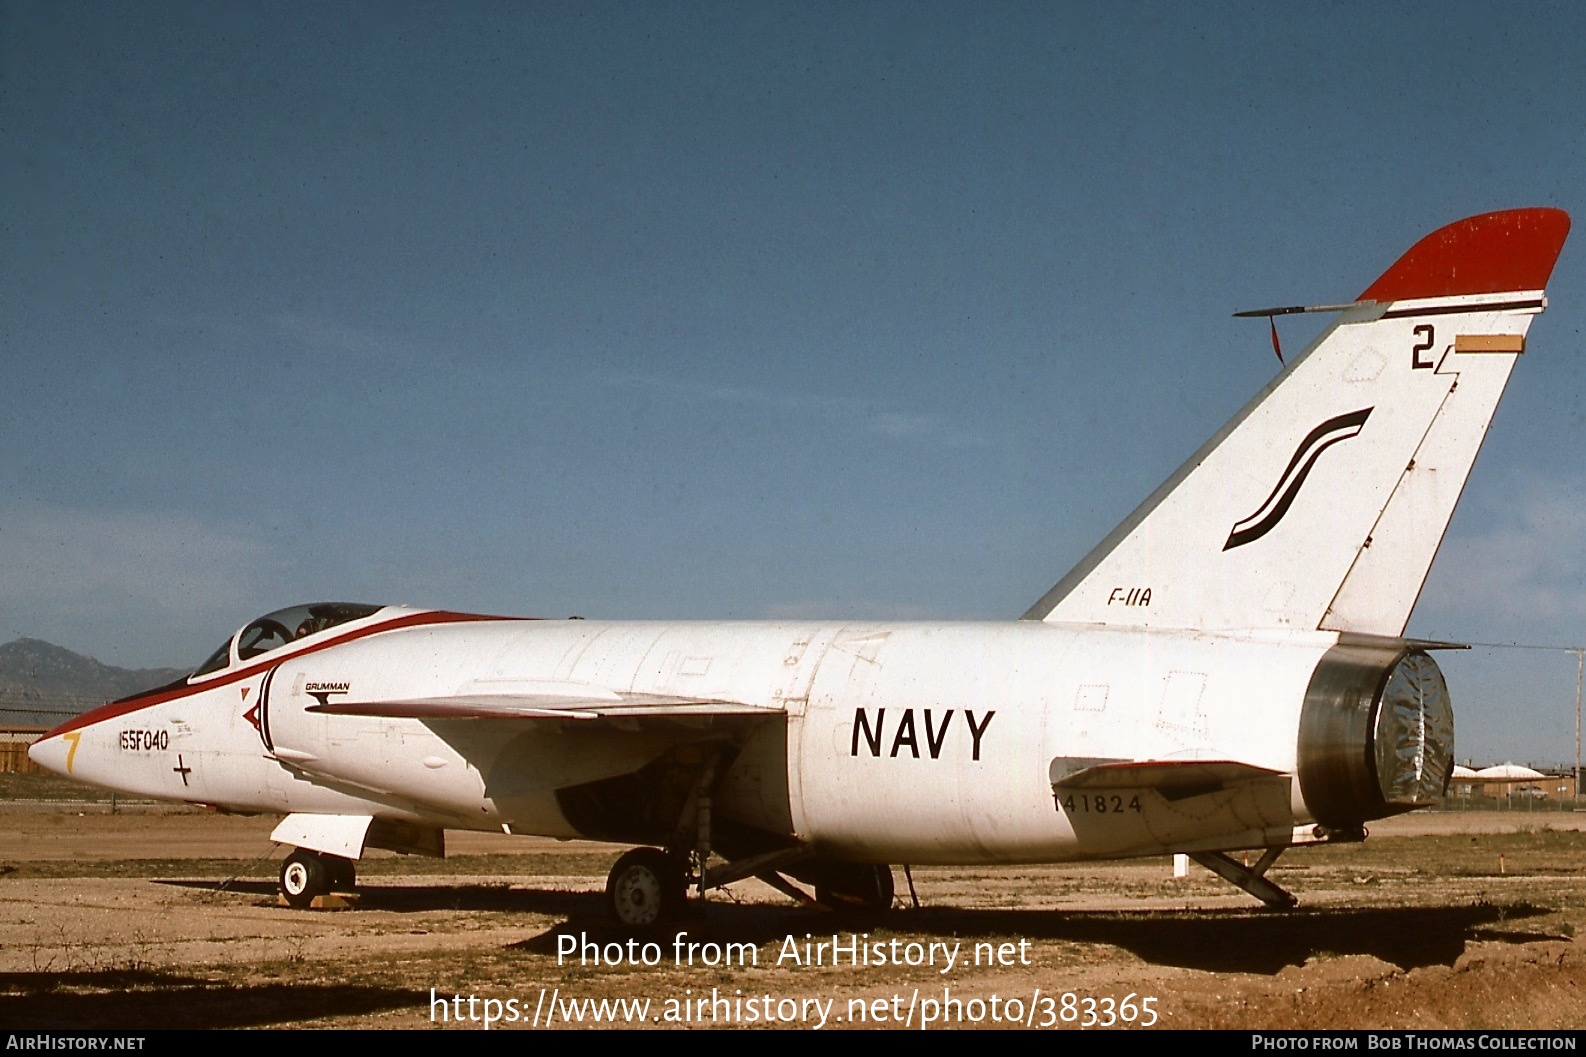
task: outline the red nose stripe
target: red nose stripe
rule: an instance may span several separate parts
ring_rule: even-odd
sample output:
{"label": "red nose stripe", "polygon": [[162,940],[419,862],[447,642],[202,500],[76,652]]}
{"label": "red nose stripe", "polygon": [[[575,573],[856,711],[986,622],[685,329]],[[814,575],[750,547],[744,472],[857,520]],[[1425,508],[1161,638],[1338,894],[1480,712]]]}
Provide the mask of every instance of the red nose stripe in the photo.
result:
{"label": "red nose stripe", "polygon": [[263,661],[240,668],[225,676],[104,705],[69,720],[46,733],[39,741],[153,706],[237,682],[264,671],[290,656],[296,658],[383,632],[426,625],[522,619],[534,619],[459,613],[447,611],[428,611],[409,615],[377,625],[353,630],[297,652],[272,651]]}

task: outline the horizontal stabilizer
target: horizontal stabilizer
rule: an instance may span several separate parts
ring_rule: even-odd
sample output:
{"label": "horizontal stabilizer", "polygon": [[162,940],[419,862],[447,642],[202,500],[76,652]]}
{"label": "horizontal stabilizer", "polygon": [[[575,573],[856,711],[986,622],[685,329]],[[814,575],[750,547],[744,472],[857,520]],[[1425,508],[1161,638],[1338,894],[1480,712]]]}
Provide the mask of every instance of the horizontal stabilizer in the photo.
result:
{"label": "horizontal stabilizer", "polygon": [[1199,852],[1289,844],[1295,824],[1292,777],[1287,773],[1229,759],[1111,760],[1059,757],[1051,761],[1049,771],[1054,801],[1077,837],[1100,854],[1149,854],[1164,850]]}
{"label": "horizontal stabilizer", "polygon": [[623,694],[572,696],[565,694],[505,694],[499,693],[365,702],[338,701],[309,707],[306,711],[319,714],[387,718],[430,719],[481,719],[582,720],[659,718],[668,719],[699,719],[724,717],[765,718],[782,714],[780,709],[753,706],[727,701],[648,694]]}
{"label": "horizontal stabilizer", "polygon": [[1281,772],[1240,762],[1223,760],[1143,761],[1128,761],[1096,763],[1070,772],[1065,758],[1058,758],[1051,763],[1053,789],[1089,790],[1156,789],[1170,800],[1180,798],[1184,791],[1209,792],[1242,782],[1277,777]]}

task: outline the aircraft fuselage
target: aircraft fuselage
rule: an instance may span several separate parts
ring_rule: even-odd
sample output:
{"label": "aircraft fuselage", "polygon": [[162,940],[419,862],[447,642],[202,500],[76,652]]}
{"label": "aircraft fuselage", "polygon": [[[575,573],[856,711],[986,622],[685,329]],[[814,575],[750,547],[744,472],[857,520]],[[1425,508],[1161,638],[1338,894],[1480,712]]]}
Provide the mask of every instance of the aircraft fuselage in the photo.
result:
{"label": "aircraft fuselage", "polygon": [[[1294,827],[1317,820],[1299,782],[1302,713],[1315,670],[1340,636],[1325,632],[1267,632],[1238,635],[1067,627],[1030,621],[993,623],[678,623],[449,619],[389,609],[365,626],[328,642],[284,646],[254,664],[99,710],[37,747],[37,756],[78,778],[137,794],[209,804],[232,811],[370,814],[433,826],[571,837],[609,837],[569,793],[639,770],[680,745],[731,743],[734,754],[713,795],[717,816],[857,861],[932,863],[1031,862],[1286,843]],[[677,731],[604,719],[418,719],[326,714],[312,709],[347,702],[481,697],[584,685],[638,694],[733,701],[766,709],[765,719],[715,730],[709,718],[679,720]],[[1146,783],[1064,791],[1053,782],[1098,762],[1237,760],[1275,777],[1171,799]]]}

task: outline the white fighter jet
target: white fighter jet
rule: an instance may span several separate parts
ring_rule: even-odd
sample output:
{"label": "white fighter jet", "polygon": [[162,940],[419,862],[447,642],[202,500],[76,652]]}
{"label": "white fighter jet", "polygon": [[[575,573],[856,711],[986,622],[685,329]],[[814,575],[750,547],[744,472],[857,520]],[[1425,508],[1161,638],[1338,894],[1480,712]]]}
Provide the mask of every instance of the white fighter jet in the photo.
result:
{"label": "white fighter jet", "polygon": [[[1401,636],[1569,230],[1565,212],[1534,207],[1469,217],[1426,236],[1351,303],[1252,312],[1332,311],[1331,326],[1019,620],[1000,622],[611,622],[521,619],[334,602],[276,611],[245,625],[185,680],[72,718],[33,745],[30,756],[48,769],[128,793],[285,817],[272,836],[295,849],[281,866],[280,890],[295,907],[354,881],[354,863],[370,848],[442,856],[445,830],[487,830],[635,844],[612,868],[605,893],[616,919],[635,928],[674,917],[687,897],[755,875],[793,896],[829,906],[881,910],[893,902],[892,864],[1022,864],[1185,853],[1272,906],[1294,901],[1264,873],[1292,845],[1363,839],[1367,822],[1434,802],[1452,774],[1454,713],[1432,650],[1448,646]],[[1258,851],[1250,867],[1228,853]]]}

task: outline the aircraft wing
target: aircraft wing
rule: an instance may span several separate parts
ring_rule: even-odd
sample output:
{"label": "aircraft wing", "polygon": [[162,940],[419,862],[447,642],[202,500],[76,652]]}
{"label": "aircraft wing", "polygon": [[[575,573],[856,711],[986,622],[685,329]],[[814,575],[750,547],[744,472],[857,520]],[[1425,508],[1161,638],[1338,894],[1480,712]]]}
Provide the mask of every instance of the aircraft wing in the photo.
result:
{"label": "aircraft wing", "polygon": [[503,719],[576,721],[657,719],[768,718],[783,714],[780,708],[754,706],[725,700],[638,693],[618,693],[591,687],[582,692],[526,693],[522,692],[467,694],[448,696],[360,702],[338,701],[306,708],[310,713],[387,718],[438,719]]}

